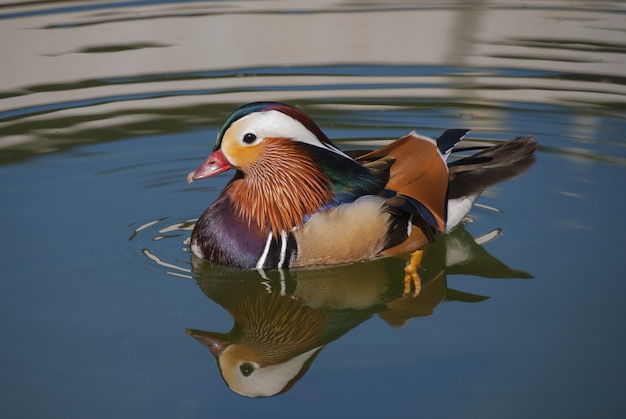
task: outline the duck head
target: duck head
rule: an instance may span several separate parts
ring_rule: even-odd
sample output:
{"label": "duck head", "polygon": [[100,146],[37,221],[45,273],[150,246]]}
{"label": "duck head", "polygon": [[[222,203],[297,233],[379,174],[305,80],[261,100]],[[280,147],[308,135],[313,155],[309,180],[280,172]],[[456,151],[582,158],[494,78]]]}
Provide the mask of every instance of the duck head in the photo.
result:
{"label": "duck head", "polygon": [[190,173],[187,178],[189,183],[221,173],[234,168],[245,173],[253,172],[263,158],[271,157],[275,158],[275,154],[266,155],[274,147],[293,147],[292,141],[299,142],[333,152],[346,158],[351,159],[332,144],[328,138],[309,116],[302,111],[289,105],[276,102],[254,102],[242,106],[236,110],[227,118],[218,135],[215,147],[212,153],[200,167]]}
{"label": "duck head", "polygon": [[[333,182],[328,172],[334,166],[361,166],[334,146],[313,120],[303,112],[289,105],[273,102],[255,102],[243,106],[233,112],[226,120],[218,135],[215,147],[209,157],[187,177],[188,182],[210,177],[231,169],[237,171],[227,190],[240,214],[251,224],[257,221],[261,232],[268,228],[276,234],[283,230],[288,230],[302,223],[303,216],[314,212],[331,201],[334,193]],[[324,162],[325,167],[319,163]]]}

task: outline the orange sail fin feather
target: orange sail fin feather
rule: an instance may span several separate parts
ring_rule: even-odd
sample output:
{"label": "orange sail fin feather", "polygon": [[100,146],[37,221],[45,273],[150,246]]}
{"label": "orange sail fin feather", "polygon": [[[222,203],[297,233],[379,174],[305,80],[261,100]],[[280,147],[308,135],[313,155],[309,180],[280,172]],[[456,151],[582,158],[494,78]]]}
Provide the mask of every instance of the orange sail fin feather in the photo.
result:
{"label": "orange sail fin feather", "polygon": [[236,169],[234,177],[217,199],[201,216],[192,232],[191,249],[195,255],[219,264],[243,268],[269,269],[347,263],[414,251],[429,243],[451,226],[449,217],[452,209],[454,223],[460,222],[484,187],[469,187],[474,184],[486,187],[522,173],[532,165],[536,143],[528,138],[518,139],[482,150],[476,154],[447,165],[445,160],[452,149],[469,131],[458,129],[448,130],[437,140],[411,133],[378,150],[364,153],[345,153],[336,148],[310,117],[289,105],[272,102],[259,102],[245,105],[231,114],[220,132],[213,152],[202,165],[188,176],[189,182]]}
{"label": "orange sail fin feather", "polygon": [[415,199],[420,202],[430,210],[436,218],[440,231],[445,230],[445,215],[446,211],[445,200],[448,184],[448,169],[441,156],[434,140],[426,137],[421,137],[414,133],[410,133],[386,146],[360,157],[357,161],[366,161],[388,157],[394,158],[394,162],[391,166],[389,180],[387,184],[387,188],[401,194]]}

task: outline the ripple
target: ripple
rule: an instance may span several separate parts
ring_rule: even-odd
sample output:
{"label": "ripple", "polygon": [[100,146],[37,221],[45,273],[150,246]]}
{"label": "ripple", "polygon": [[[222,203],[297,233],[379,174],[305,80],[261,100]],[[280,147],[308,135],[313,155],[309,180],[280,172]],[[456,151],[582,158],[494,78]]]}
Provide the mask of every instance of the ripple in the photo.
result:
{"label": "ripple", "polygon": [[[224,118],[237,104],[248,101],[274,99],[293,102],[317,111],[315,117],[322,127],[372,127],[369,132],[352,132],[362,138],[386,137],[425,127],[438,131],[453,126],[468,126],[480,134],[508,129],[505,125],[507,113],[523,110],[528,116],[527,128],[512,135],[554,133],[553,122],[546,119],[559,114],[569,117],[583,111],[590,116],[617,121],[624,121],[623,110],[626,91],[624,85],[567,78],[560,79],[552,72],[531,72],[525,77],[519,73],[493,69],[465,69],[451,68],[445,76],[435,74],[440,68],[420,68],[420,76],[388,75],[395,72],[401,74],[409,72],[409,67],[400,68],[362,65],[362,73],[382,72],[382,76],[368,75],[269,75],[278,68],[263,68],[269,74],[261,76],[201,78],[196,74],[183,81],[175,74],[172,82],[166,74],[148,76],[130,81],[122,79],[99,83],[93,80],[71,86],[43,87],[32,89],[39,92],[0,101],[0,149],[36,153],[48,152],[95,141],[110,141],[134,135],[187,131],[202,127],[219,127]],[[608,141],[610,137],[597,134],[597,120],[588,128],[580,118],[582,140]],[[349,73],[348,67],[327,68],[294,68],[293,74],[305,72]],[[239,74],[243,69],[232,69],[230,74]],[[568,123],[571,128],[579,123],[575,120]],[[622,163],[609,155],[608,161]]]}
{"label": "ripple", "polygon": [[[158,219],[146,222],[134,227],[128,239],[129,242],[134,242],[138,244],[140,252],[149,261],[163,268],[167,274],[186,278],[193,278],[191,274],[189,239],[190,233],[197,219],[185,220],[169,224],[169,217],[163,217]],[[186,259],[181,259],[183,255]]]}

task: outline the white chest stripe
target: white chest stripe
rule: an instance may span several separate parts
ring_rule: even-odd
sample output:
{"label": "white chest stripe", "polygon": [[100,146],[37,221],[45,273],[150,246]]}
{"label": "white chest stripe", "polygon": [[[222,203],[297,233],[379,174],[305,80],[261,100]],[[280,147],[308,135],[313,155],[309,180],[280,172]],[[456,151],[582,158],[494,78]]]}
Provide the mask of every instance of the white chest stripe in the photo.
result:
{"label": "white chest stripe", "polygon": [[284,230],[282,230],[280,239],[281,241],[281,246],[280,257],[278,265],[278,268],[283,268],[286,256],[287,248],[287,232]]}
{"label": "white chest stripe", "polygon": [[256,269],[263,269],[267,261],[269,256],[272,264],[276,255],[278,245],[280,245],[280,252],[278,256],[278,262],[276,266],[271,267],[280,269],[284,267],[288,253],[289,234],[283,229],[276,241],[276,247],[272,250],[272,246],[274,243],[273,236],[271,232],[268,234],[264,248],[262,253],[256,264]]}
{"label": "white chest stripe", "polygon": [[272,233],[271,231],[268,235],[264,249],[256,265],[256,269],[262,269],[269,252],[271,246],[272,240]]}

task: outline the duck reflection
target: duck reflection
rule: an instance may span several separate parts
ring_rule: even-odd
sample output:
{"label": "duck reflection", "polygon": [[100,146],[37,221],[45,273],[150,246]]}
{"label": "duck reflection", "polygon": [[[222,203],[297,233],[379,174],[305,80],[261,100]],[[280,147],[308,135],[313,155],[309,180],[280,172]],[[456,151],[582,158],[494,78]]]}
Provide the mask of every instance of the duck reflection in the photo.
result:
{"label": "duck reflection", "polygon": [[321,269],[264,272],[235,270],[216,266],[195,258],[192,262],[200,288],[211,299],[226,309],[234,320],[234,327],[228,334],[187,328],[187,333],[207,347],[215,357],[224,380],[232,391],[245,396],[256,397],[273,396],[287,391],[304,375],[323,348],[374,315],[378,315],[392,327],[404,326],[412,318],[430,315],[438,304],[445,300],[456,300],[466,302],[478,302],[489,298],[447,288],[447,274],[462,274],[495,278],[532,278],[528,273],[510,268],[492,256],[479,244],[486,236],[476,240],[460,225],[450,234],[440,236],[435,242],[425,248],[419,269],[419,283],[405,279],[406,259],[391,258]]}

